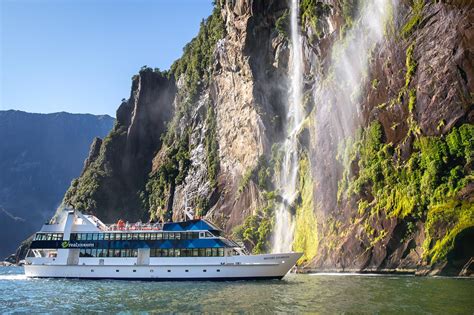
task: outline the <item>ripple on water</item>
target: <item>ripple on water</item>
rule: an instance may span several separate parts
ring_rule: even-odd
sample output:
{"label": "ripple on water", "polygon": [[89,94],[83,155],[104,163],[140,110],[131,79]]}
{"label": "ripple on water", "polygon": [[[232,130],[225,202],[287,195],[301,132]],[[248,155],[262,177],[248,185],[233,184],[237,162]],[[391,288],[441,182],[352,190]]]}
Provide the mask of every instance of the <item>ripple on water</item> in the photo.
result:
{"label": "ripple on water", "polygon": [[379,313],[392,312],[417,313],[465,313],[472,314],[474,310],[474,280],[443,278],[426,278],[399,276],[380,276],[328,274],[306,275],[288,275],[283,281],[241,282],[163,282],[111,281],[107,280],[91,281],[56,279],[28,279],[24,277],[22,268],[14,267],[0,268],[0,313],[23,312],[39,312],[78,313],[95,311],[112,313],[129,312],[251,312],[255,313],[296,312],[338,313],[357,312]]}

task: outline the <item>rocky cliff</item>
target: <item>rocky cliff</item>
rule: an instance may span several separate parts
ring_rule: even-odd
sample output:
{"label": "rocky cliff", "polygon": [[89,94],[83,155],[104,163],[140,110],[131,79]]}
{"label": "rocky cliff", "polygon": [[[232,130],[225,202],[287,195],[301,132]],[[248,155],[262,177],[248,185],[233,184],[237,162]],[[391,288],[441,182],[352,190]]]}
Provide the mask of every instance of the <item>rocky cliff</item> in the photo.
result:
{"label": "rocky cliff", "polygon": [[3,258],[14,252],[18,243],[37,231],[43,223],[49,220],[60,203],[73,178],[77,176],[83,166],[84,159],[87,155],[91,141],[96,137],[102,137],[110,131],[114,123],[114,119],[106,115],[98,116],[86,114],[55,113],[51,114],[38,114],[9,110],[0,112],[0,238],[3,240],[0,245],[0,257]]}
{"label": "rocky cliff", "polygon": [[[150,220],[183,219],[185,207],[214,221],[228,233],[240,238],[256,253],[271,250],[271,241],[275,239],[275,209],[282,205],[291,213],[295,228],[285,232],[293,237],[293,249],[306,252],[299,264],[309,270],[387,270],[404,269],[422,272],[469,273],[468,262],[473,255],[470,245],[474,239],[473,178],[473,35],[473,7],[469,1],[389,1],[301,0],[298,7],[298,30],[301,35],[302,63],[302,104],[289,104],[291,61],[295,46],[290,34],[290,3],[284,0],[264,1],[217,1],[212,16],[202,23],[199,33],[184,49],[183,55],[166,73],[144,68],[133,79],[130,98],[119,106],[115,128],[105,139],[94,143],[82,174],[72,185],[64,197],[64,205],[97,214],[108,222],[120,218]],[[285,153],[291,107],[299,105],[304,116],[296,138],[299,161],[297,165],[297,194],[290,200],[282,195],[280,174],[286,166]]]}

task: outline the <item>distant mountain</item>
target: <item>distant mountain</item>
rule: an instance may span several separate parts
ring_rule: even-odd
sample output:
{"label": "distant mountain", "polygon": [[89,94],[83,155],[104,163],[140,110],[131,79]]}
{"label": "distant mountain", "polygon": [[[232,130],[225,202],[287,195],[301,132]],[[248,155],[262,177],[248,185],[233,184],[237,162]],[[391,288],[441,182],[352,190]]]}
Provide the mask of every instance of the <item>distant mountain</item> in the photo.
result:
{"label": "distant mountain", "polygon": [[20,242],[39,229],[43,223],[53,215],[72,179],[80,173],[91,143],[95,137],[103,137],[112,129],[115,119],[107,115],[73,114],[64,112],[48,114],[36,114],[12,110],[0,111],[0,240],[0,259],[14,252]]}

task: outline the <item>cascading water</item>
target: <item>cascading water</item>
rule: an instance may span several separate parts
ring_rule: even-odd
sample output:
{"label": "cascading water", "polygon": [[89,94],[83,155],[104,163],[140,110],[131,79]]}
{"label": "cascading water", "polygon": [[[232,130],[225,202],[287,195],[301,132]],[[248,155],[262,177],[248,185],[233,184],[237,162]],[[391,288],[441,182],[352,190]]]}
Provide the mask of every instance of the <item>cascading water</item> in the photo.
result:
{"label": "cascading water", "polygon": [[313,152],[313,173],[316,184],[316,204],[320,205],[323,211],[329,211],[337,207],[338,174],[340,173],[340,162],[335,158],[339,150],[343,149],[343,141],[354,134],[355,129],[360,125],[360,105],[362,89],[366,85],[369,63],[371,53],[378,43],[383,39],[385,26],[396,7],[397,0],[368,0],[361,3],[360,12],[352,27],[346,31],[345,36],[333,44],[332,49],[329,70],[314,93],[314,97],[316,105],[315,124],[315,152]]}
{"label": "cascading water", "polygon": [[296,183],[297,185],[298,166],[299,160],[297,142],[297,136],[303,120],[304,112],[302,108],[303,63],[302,56],[302,41],[300,32],[298,19],[299,13],[299,0],[291,0],[290,26],[291,28],[291,53],[290,76],[291,84],[290,97],[287,103],[286,125],[287,137],[282,147],[284,155],[281,167],[277,181],[277,185],[283,200],[276,211],[275,218],[275,226],[273,238],[273,252],[286,252],[291,251],[294,231],[294,224],[290,208],[294,201],[297,194]]}

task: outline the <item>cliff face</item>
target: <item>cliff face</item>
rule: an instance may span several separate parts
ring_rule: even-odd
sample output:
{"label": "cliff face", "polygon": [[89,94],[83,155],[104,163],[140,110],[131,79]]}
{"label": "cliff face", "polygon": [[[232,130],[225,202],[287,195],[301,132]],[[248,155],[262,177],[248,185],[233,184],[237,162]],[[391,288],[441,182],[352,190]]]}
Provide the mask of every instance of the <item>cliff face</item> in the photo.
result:
{"label": "cliff face", "polygon": [[266,1],[239,0],[219,2],[195,39],[185,47],[183,56],[165,74],[144,69],[133,79],[131,97],[118,108],[115,129],[101,142],[95,142],[82,174],[72,185],[63,200],[66,205],[97,214],[106,221],[144,219],[183,219],[186,206],[198,215],[205,215],[231,234],[242,239],[255,252],[269,251],[275,222],[275,209],[283,204],[292,214],[295,225],[293,249],[306,252],[301,265],[314,269],[375,270],[398,268],[436,270],[458,273],[472,255],[467,244],[472,241],[474,221],[472,185],[473,129],[472,93],[473,89],[473,6],[464,1],[338,1],[301,1],[298,21],[302,36],[303,111],[305,118],[298,131],[297,195],[290,205],[281,194],[279,176],[284,165],[284,141],[288,139],[288,102],[290,87],[290,61],[294,53],[290,39],[289,4],[284,0]]}
{"label": "cliff face", "polygon": [[45,221],[49,220],[55,209],[59,204],[72,179],[80,172],[91,141],[96,137],[102,137],[110,131],[114,122],[113,117],[82,114],[56,113],[52,114],[36,114],[10,110],[0,112],[0,193],[0,236],[2,240],[0,247],[0,257],[3,258],[14,252],[17,244],[38,230]]}
{"label": "cliff face", "polygon": [[142,210],[140,195],[152,166],[152,160],[154,155],[160,147],[161,143],[160,137],[173,114],[172,104],[176,89],[173,81],[164,77],[162,73],[147,69],[142,69],[138,75],[134,76],[130,98],[122,103],[118,109],[116,123],[112,130],[103,141],[99,139],[92,144],[89,156],[79,179],[74,180],[64,198],[66,204],[71,205],[78,209],[93,212],[108,221],[114,220],[118,217],[130,220],[146,219],[147,212]]}

